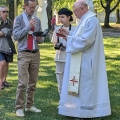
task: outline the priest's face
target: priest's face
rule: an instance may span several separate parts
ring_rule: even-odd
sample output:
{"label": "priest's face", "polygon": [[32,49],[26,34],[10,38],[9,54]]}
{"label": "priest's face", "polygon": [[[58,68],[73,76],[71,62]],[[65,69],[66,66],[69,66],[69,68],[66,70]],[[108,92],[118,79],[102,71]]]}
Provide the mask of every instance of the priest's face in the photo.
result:
{"label": "priest's face", "polygon": [[59,15],[59,20],[61,23],[61,24],[65,25],[69,24],[69,22],[70,16],[67,16],[63,14],[61,15]]}
{"label": "priest's face", "polygon": [[73,7],[73,11],[76,16],[76,17],[80,19],[88,10],[88,6],[86,2],[82,0],[78,0],[74,3]]}
{"label": "priest's face", "polygon": [[35,2],[37,1],[32,2],[34,1],[30,1],[29,0],[28,5],[24,5],[24,8],[27,14],[29,15],[33,15],[35,11],[37,3]]}
{"label": "priest's face", "polygon": [[73,11],[76,16],[76,17],[80,19],[83,15],[83,7],[81,6],[73,6]]}

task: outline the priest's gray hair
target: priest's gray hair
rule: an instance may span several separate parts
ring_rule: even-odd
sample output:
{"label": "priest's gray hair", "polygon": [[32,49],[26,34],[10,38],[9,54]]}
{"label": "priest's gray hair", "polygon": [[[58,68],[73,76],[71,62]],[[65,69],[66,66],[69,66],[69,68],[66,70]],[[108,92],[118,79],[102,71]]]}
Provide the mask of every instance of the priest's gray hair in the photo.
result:
{"label": "priest's gray hair", "polygon": [[76,0],[75,4],[76,2],[78,5],[79,6],[88,7],[88,5],[86,1],[84,0]]}
{"label": "priest's gray hair", "polygon": [[3,5],[0,6],[0,10],[1,12],[3,8],[9,8],[7,6]]}

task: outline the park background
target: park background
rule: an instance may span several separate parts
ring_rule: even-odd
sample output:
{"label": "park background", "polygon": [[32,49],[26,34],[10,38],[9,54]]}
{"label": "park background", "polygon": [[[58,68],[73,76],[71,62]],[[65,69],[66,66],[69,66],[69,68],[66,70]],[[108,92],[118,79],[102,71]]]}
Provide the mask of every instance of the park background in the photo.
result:
{"label": "park background", "polygon": [[[76,118],[72,118],[68,117],[59,115],[57,107],[58,107],[59,97],[57,89],[57,83],[55,75],[55,64],[54,59],[55,51],[51,42],[50,43],[52,33],[50,33],[46,38],[44,43],[40,45],[41,60],[39,74],[36,93],[35,96],[35,105],[43,111],[39,114],[34,114],[29,112],[25,113],[26,117],[24,118],[20,118],[16,117],[15,112],[15,99],[16,91],[18,80],[17,55],[14,56],[14,62],[10,63],[8,76],[7,77],[7,81],[9,81],[12,85],[12,87],[0,91],[0,120],[80,120]],[[105,53],[107,70],[109,87],[111,106],[112,114],[109,116],[100,118],[96,118],[93,120],[120,120],[120,66],[120,37],[119,10],[119,0],[93,0],[95,11],[98,15],[102,10],[104,12],[103,16],[104,20],[101,24],[103,32],[104,38]],[[46,7],[48,23],[47,22],[48,27],[51,27],[50,20],[55,12],[56,10],[56,12],[62,7],[66,7],[72,10],[72,5],[75,0],[43,0],[43,1],[47,3]],[[23,0],[0,0],[0,5],[4,4],[8,6],[10,10],[9,15],[10,19],[14,20],[15,16],[20,14],[23,10]],[[111,20],[109,15],[114,14],[115,20],[113,21],[108,21]],[[41,6],[43,11],[43,8],[44,7],[39,4],[38,9]],[[39,0],[37,1],[39,2],[37,3],[42,2],[42,0]],[[39,15],[40,9],[39,10],[37,14],[35,15]],[[15,41],[16,46],[17,48],[17,44]],[[40,17],[42,18],[42,14]],[[44,3],[41,4],[44,5]],[[105,12],[107,11],[108,13]],[[96,11],[97,8],[97,12]]]}

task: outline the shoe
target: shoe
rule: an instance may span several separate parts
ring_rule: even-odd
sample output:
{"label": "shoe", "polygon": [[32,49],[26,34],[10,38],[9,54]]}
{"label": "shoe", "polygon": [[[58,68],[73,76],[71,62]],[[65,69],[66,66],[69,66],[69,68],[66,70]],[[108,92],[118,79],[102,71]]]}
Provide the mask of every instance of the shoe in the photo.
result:
{"label": "shoe", "polygon": [[20,109],[16,110],[16,115],[19,117],[24,117],[25,116],[24,113],[23,109]]}
{"label": "shoe", "polygon": [[4,87],[11,87],[13,86],[6,81],[3,82]]}
{"label": "shoe", "polygon": [[0,90],[3,90],[5,88],[3,84],[4,83],[0,83]]}
{"label": "shoe", "polygon": [[25,108],[26,113],[28,111],[37,113],[41,112],[41,110],[36,108],[37,107],[32,106],[31,108]]}

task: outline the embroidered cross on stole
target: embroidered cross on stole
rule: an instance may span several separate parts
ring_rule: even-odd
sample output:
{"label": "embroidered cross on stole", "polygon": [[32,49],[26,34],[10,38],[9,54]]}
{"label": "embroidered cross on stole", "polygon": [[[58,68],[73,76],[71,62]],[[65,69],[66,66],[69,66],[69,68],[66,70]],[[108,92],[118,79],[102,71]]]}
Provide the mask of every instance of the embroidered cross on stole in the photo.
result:
{"label": "embroidered cross on stole", "polygon": [[70,72],[69,78],[68,89],[68,94],[75,96],[78,96],[79,80],[80,78],[80,70],[81,60],[82,52],[77,52],[79,53],[74,53],[71,55],[71,59]]}

